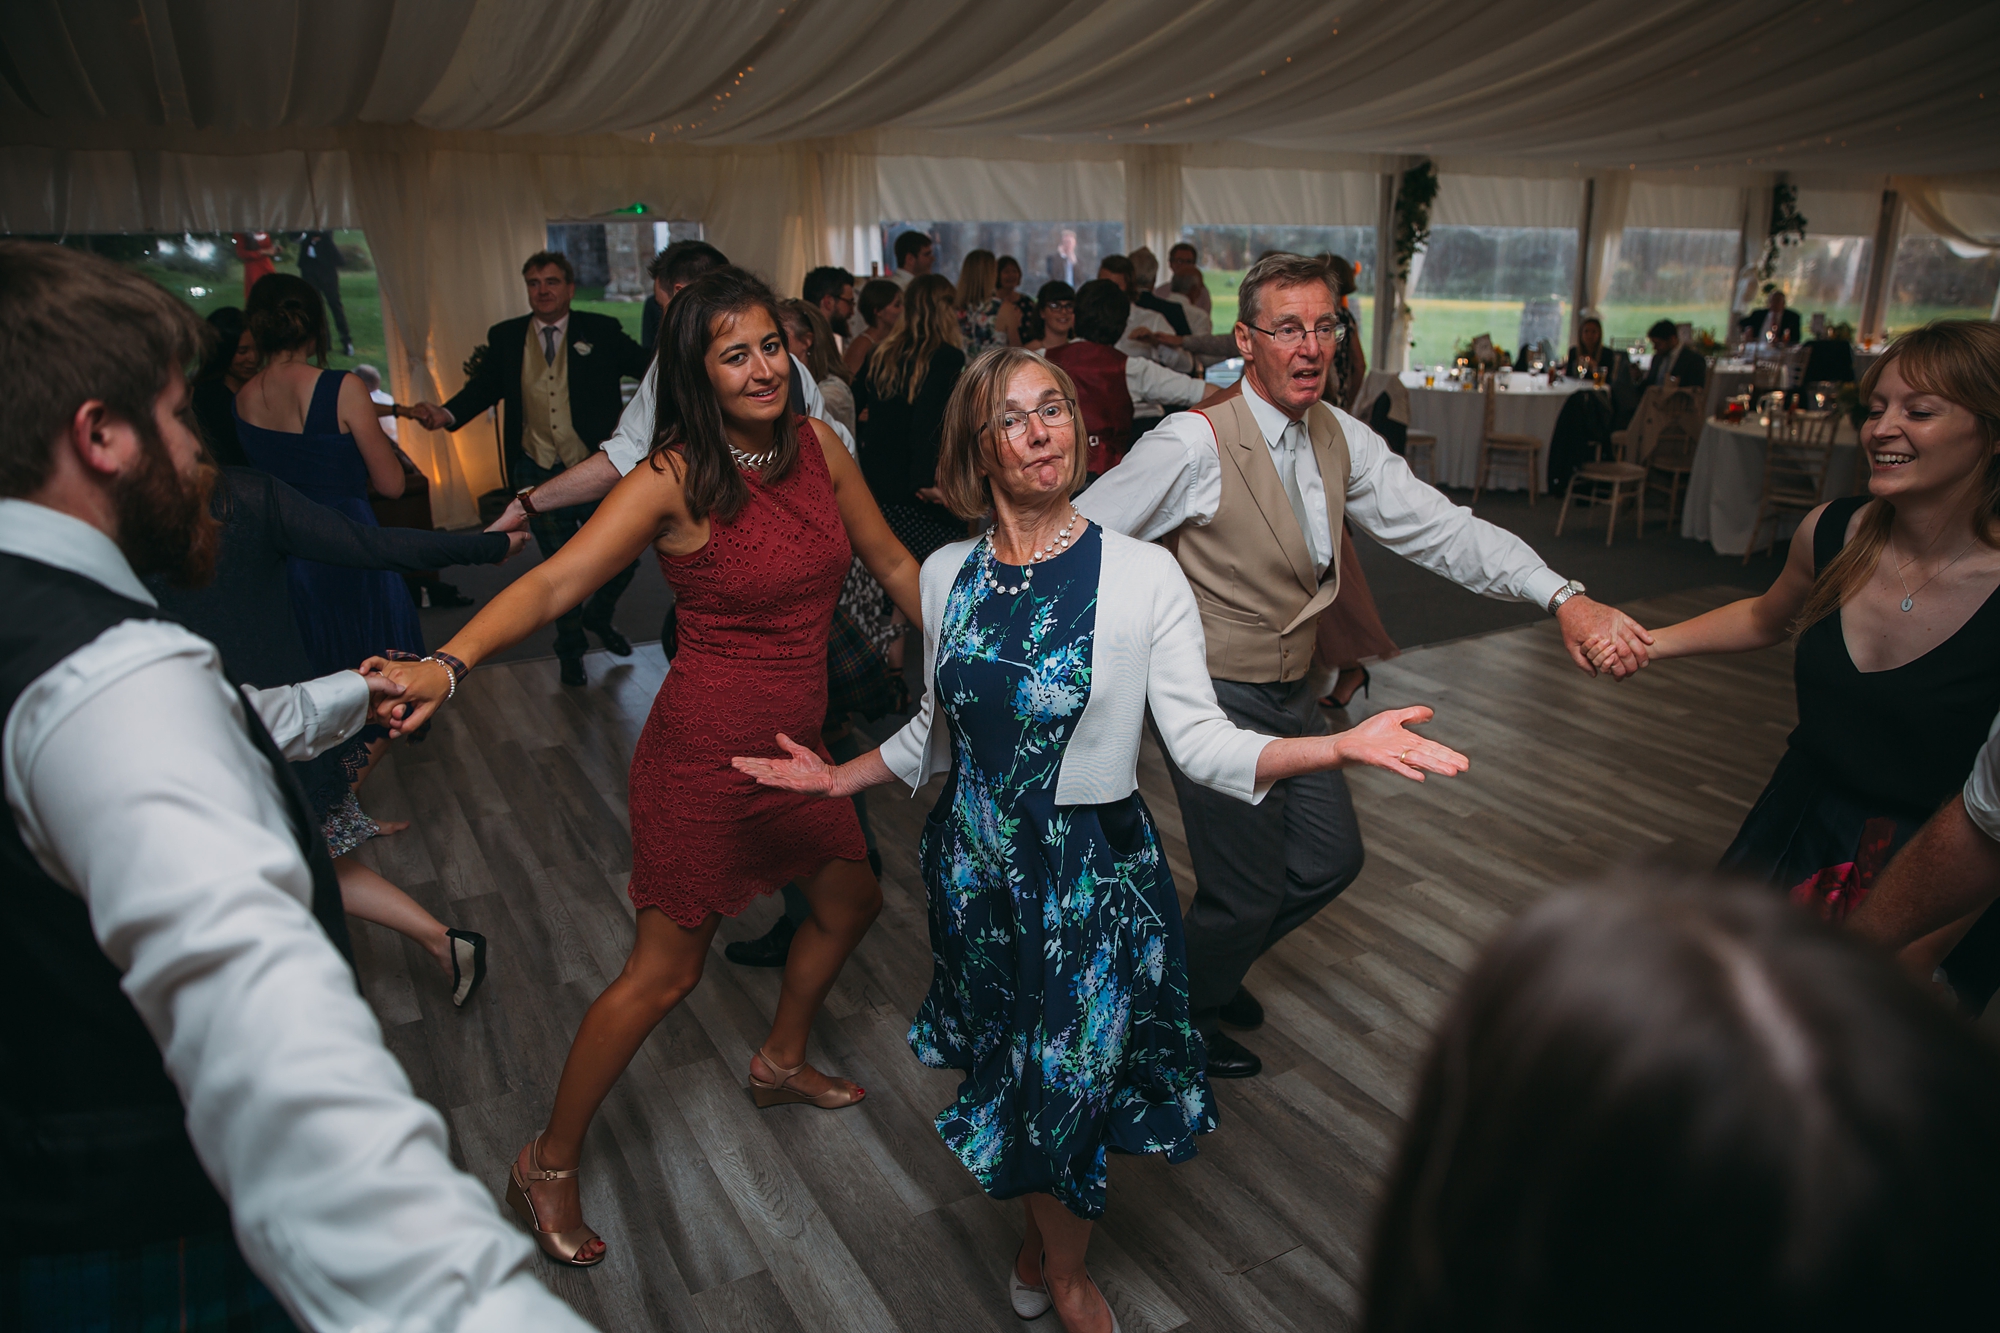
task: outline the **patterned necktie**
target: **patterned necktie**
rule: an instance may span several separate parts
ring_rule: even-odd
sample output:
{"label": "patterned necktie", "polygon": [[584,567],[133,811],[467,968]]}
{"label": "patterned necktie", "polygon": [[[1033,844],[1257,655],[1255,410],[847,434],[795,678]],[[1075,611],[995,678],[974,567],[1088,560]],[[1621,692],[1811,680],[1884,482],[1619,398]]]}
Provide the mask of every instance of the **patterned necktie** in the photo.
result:
{"label": "patterned necktie", "polygon": [[546,364],[552,366],[556,358],[555,343],[556,328],[551,325],[543,325],[542,330]]}
{"label": "patterned necktie", "polygon": [[1278,469],[1281,481],[1309,553],[1311,552],[1311,528],[1308,521],[1307,509],[1298,475],[1301,454],[1307,442],[1305,429],[1300,422],[1290,422],[1285,428],[1280,441],[1282,455]]}

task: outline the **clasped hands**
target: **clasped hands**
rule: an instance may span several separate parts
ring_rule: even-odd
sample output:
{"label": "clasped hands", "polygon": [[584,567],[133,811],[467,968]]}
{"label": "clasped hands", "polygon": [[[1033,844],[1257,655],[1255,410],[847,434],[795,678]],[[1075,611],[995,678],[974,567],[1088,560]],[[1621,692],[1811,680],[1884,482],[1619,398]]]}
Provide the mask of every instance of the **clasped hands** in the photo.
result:
{"label": "clasped hands", "polygon": [[395,415],[414,420],[426,429],[447,431],[455,429],[455,424],[451,416],[441,407],[433,404],[420,402],[412,405],[396,404]]}
{"label": "clasped hands", "polygon": [[1605,672],[1621,682],[1649,664],[1653,636],[1640,624],[1617,609],[1580,595],[1567,599],[1556,612],[1565,647],[1576,666],[1594,676]]}
{"label": "clasped hands", "polygon": [[388,729],[391,737],[398,739],[414,732],[424,725],[451,690],[450,672],[437,661],[392,661],[378,656],[368,658],[357,670],[369,683],[371,721]]}

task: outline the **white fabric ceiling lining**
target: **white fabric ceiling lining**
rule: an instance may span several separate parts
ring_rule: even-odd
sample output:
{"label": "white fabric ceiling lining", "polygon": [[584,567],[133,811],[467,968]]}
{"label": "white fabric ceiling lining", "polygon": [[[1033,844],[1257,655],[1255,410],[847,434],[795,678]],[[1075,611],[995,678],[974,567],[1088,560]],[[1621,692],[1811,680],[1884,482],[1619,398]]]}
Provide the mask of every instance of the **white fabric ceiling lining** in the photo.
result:
{"label": "white fabric ceiling lining", "polygon": [[1441,174],[1430,220],[1432,226],[1478,226],[1575,228],[1580,221],[1581,185],[1577,180],[1546,179],[1542,180],[1508,177]]}
{"label": "white fabric ceiling lining", "polygon": [[1374,226],[1379,205],[1380,175],[1364,172],[1273,171],[1263,168],[1183,167],[1183,222],[1192,226]]}
{"label": "white fabric ceiling lining", "polygon": [[932,157],[890,156],[876,158],[880,209],[884,220],[1053,222],[1123,220],[1126,206],[1126,182],[1122,164],[1009,160],[973,161]]}

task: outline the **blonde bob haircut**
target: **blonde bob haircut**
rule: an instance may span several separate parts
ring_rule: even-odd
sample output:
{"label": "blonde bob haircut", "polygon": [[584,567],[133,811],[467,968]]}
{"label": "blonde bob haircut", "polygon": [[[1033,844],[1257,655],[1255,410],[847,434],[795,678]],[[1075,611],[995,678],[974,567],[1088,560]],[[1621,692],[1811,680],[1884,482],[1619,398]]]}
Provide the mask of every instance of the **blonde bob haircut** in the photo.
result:
{"label": "blonde bob haircut", "polygon": [[1069,426],[1071,457],[1069,492],[1074,495],[1088,480],[1087,459],[1076,386],[1061,367],[1023,348],[997,347],[979,354],[961,374],[944,411],[937,468],[937,485],[953,514],[969,520],[988,513],[993,507],[990,473],[998,468],[998,435],[993,423],[1004,409],[1009,382],[1020,372],[1032,368],[1047,376],[1073,407]]}

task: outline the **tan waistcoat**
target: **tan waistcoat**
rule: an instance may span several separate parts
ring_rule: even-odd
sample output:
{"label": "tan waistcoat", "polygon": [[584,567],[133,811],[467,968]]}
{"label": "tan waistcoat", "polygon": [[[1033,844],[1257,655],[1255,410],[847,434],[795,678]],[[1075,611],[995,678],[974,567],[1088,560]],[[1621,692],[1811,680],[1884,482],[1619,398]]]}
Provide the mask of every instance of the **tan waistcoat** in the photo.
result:
{"label": "tan waistcoat", "polygon": [[1292,510],[1269,449],[1239,386],[1230,396],[1201,410],[1214,428],[1220,460],[1221,500],[1213,520],[1205,526],[1184,525],[1167,539],[1195,593],[1202,620],[1210,677],[1250,683],[1291,682],[1306,674],[1312,661],[1318,616],[1337,595],[1344,498],[1351,465],[1346,440],[1333,411],[1317,402],[1304,420],[1323,484],[1333,551],[1323,579],[1316,578],[1308,543]]}
{"label": "tan waistcoat", "polygon": [[544,356],[540,329],[531,318],[522,365],[522,449],[537,464],[546,469],[557,465],[574,466],[588,457],[591,452],[574,429],[571,418],[567,376],[567,347],[565,338],[557,338],[555,364],[549,365]]}

